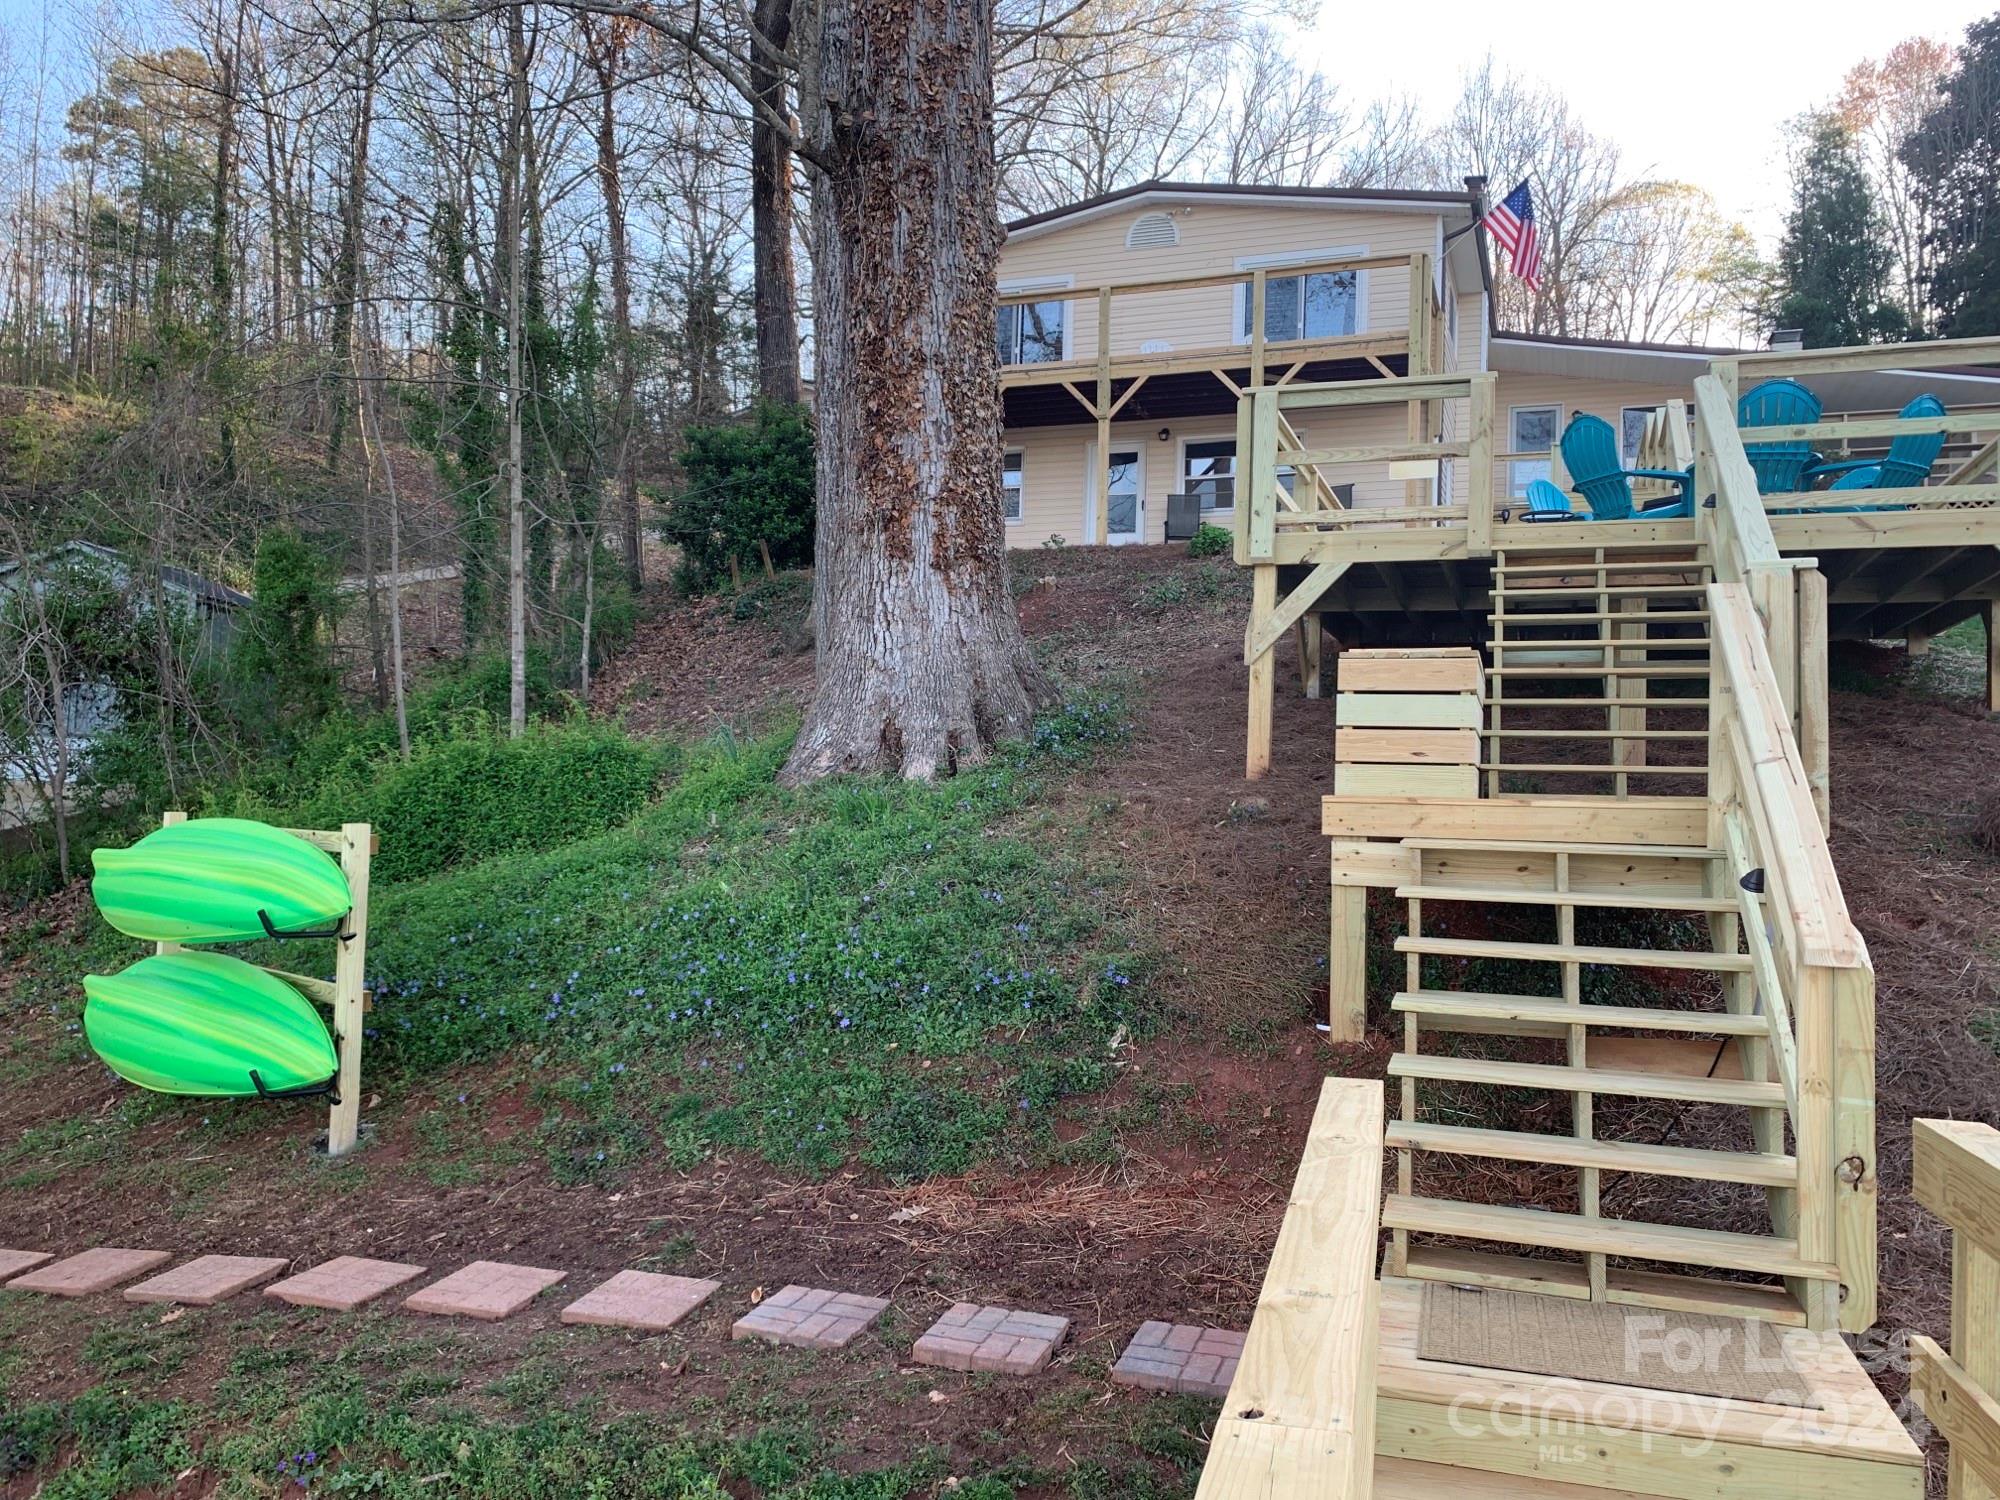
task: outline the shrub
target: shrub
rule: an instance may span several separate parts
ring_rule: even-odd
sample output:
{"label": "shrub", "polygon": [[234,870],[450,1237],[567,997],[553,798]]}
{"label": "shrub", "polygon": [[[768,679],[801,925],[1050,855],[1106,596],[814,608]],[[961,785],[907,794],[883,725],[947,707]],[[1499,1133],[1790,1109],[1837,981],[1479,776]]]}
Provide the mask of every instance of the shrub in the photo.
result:
{"label": "shrub", "polygon": [[758,543],[764,543],[779,568],[799,566],[812,562],[815,518],[814,437],[805,407],[761,402],[752,421],[688,428],[679,460],[687,486],[668,502],[664,531],[681,550],[677,581],[689,592],[704,592],[728,574],[730,560],[761,567]]}
{"label": "shrub", "polygon": [[507,739],[495,720],[475,711],[462,716],[447,729],[417,741],[406,763],[391,748],[358,737],[322,768],[309,796],[300,801],[242,790],[219,797],[212,810],[295,826],[334,827],[351,820],[373,823],[382,843],[372,871],[383,882],[417,879],[505,852],[546,848],[619,825],[647,801],[672,757],[663,747],[634,740],[613,727],[578,719],[533,726],[522,739]]}
{"label": "shrub", "polygon": [[1233,544],[1232,533],[1226,529],[1203,521],[1186,545],[1189,557],[1202,558],[1227,554],[1231,551]]}
{"label": "shrub", "polygon": [[339,706],[339,671],[332,654],[340,603],[333,563],[290,530],[275,527],[259,537],[254,564],[254,601],[230,661],[239,699],[238,718],[263,736],[290,740],[307,732]]}

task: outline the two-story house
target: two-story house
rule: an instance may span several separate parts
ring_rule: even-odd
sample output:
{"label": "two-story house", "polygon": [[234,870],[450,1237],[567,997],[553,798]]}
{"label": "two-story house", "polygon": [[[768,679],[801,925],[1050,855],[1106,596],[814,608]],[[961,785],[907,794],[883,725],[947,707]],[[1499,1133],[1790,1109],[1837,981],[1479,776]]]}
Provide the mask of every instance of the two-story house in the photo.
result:
{"label": "two-story house", "polygon": [[[1423,372],[1495,371],[1498,393],[1496,500],[1503,502],[1549,471],[1547,455],[1570,412],[1601,414],[1624,434],[1628,459],[1635,459],[1647,415],[1680,397],[1720,350],[1555,339],[1498,333],[1492,326],[1492,273],[1477,183],[1462,192],[1260,187],[1152,182],[1011,223],[1000,263],[998,328],[1005,422],[1004,501],[1011,545],[1167,540],[1170,496],[1191,496],[1201,519],[1228,527],[1233,515],[1238,395],[1257,369],[1261,383],[1368,379],[1410,373],[1413,343]],[[1340,502],[1359,508],[1450,502],[1463,465],[1358,466],[1332,476]],[[1349,449],[1404,443],[1421,436],[1397,409],[1376,408],[1316,416],[1305,440]],[[1450,439],[1463,403],[1433,403],[1423,419],[1432,438]],[[1179,534],[1192,507],[1181,501]]]}

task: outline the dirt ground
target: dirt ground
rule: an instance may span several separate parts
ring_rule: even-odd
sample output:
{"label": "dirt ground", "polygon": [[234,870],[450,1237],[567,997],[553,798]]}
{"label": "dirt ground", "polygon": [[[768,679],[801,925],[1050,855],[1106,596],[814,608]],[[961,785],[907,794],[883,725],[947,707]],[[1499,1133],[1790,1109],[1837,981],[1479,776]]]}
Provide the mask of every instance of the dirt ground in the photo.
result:
{"label": "dirt ground", "polygon": [[[640,1409],[740,1402],[778,1369],[786,1390],[842,1429],[853,1468],[873,1467],[932,1443],[969,1468],[1019,1452],[1048,1463],[1099,1449],[1152,1398],[1107,1386],[1102,1371],[1142,1319],[1247,1325],[1320,1079],[1329,1072],[1378,1076],[1391,1046],[1383,993],[1365,1045],[1331,1050],[1312,1029],[1324,1003],[1326,892],[1317,799],[1331,786],[1331,703],[1300,697],[1288,646],[1282,647],[1271,776],[1243,782],[1244,672],[1240,656],[1246,583],[1226,561],[1194,564],[1177,549],[1070,549],[1015,557],[1023,625],[1067,681],[1125,686],[1137,711],[1133,739],[1066,794],[1117,809],[1103,857],[1121,868],[1123,899],[1167,948],[1172,992],[1193,1020],[1146,1048],[1121,1092],[1157,1085],[1183,1102],[1114,1169],[997,1172],[899,1190],[857,1173],[806,1183],[743,1161],[643,1172],[616,1192],[555,1186],[539,1158],[485,1163],[473,1181],[438,1182],[412,1151],[427,1100],[370,1100],[377,1143],[354,1164],[328,1169],[308,1159],[297,1113],[224,1136],[159,1123],[143,1143],[150,1158],[200,1161],[200,1192],[188,1194],[189,1172],[83,1171],[0,1192],[1,1238],[66,1250],[112,1239],[178,1250],[236,1250],[301,1258],[360,1252],[444,1267],[480,1256],[568,1268],[576,1286],[630,1264],[718,1278],[726,1290],[680,1331],[651,1340],[558,1328],[547,1305],[501,1326],[449,1335],[455,1361],[485,1379],[530,1353],[588,1373]],[[2000,727],[1965,697],[1940,697],[1906,682],[1901,652],[1853,652],[1833,699],[1834,846],[1848,898],[1878,967],[1883,1328],[1947,1335],[1946,1237],[1909,1200],[1909,1121],[1920,1114],[1991,1118],[2000,1107],[2000,1068],[1985,1028],[1995,1004],[2000,861],[1973,842],[1975,804],[1999,797]],[[660,612],[600,678],[594,703],[643,731],[740,730],[796,710],[810,689],[811,657],[797,635],[802,591],[746,618],[719,599]],[[901,1365],[910,1338],[958,1299],[1009,1302],[1075,1318],[1077,1335],[1051,1374],[1031,1382],[980,1381]],[[836,1360],[785,1364],[726,1339],[749,1291],[797,1280],[893,1296],[899,1321]],[[56,1308],[17,1332],[32,1360],[22,1385],[56,1395],[88,1385],[72,1354],[98,1304]],[[0,1140],[32,1124],[108,1110],[120,1090],[94,1073],[29,1099],[0,1089]],[[217,1376],[224,1337],[298,1338],[310,1314],[262,1313],[247,1334],[222,1309],[189,1319],[214,1335],[182,1377],[191,1396]],[[469,1077],[494,1098],[483,1116],[496,1143],[535,1124],[511,1078]],[[378,1338],[394,1313],[363,1320]]]}

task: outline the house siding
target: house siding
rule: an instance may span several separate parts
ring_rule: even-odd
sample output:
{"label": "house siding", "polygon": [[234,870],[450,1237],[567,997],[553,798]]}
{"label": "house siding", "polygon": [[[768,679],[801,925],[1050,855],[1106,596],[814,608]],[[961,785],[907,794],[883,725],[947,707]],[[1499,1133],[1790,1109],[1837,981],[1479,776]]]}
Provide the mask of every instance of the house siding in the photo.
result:
{"label": "house siding", "polygon": [[[1692,402],[1692,380],[1684,385],[1616,382],[1560,376],[1500,373],[1496,388],[1496,452],[1512,452],[1511,410],[1526,406],[1554,406],[1559,409],[1558,432],[1576,411],[1600,416],[1618,430],[1624,407],[1658,407],[1673,399]],[[1495,463],[1494,498],[1502,501],[1510,496],[1510,463],[1503,461]]]}

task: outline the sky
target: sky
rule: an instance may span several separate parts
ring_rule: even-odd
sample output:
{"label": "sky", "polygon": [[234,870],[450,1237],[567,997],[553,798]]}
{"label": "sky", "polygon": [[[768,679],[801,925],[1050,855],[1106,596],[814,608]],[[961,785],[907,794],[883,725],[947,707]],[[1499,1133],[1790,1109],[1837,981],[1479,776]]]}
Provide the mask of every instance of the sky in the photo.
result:
{"label": "sky", "polygon": [[1620,6],[1601,0],[1535,0],[1520,8],[1483,0],[1431,0],[1422,6],[1354,4],[1331,0],[1306,35],[1302,58],[1333,76],[1353,100],[1412,92],[1436,115],[1450,108],[1460,76],[1491,52],[1500,67],[1560,89],[1588,128],[1619,143],[1630,176],[1680,179],[1708,189],[1724,212],[1749,226],[1768,250],[1780,232],[1788,195],[1784,134],[1785,122],[1831,99],[1848,68],[1911,36],[1930,36],[1956,46],[1967,24],[1994,11],[2000,0],[1906,0],[1866,5],[1844,0],[1810,6],[1758,4],[1751,0],[1684,0]]}

